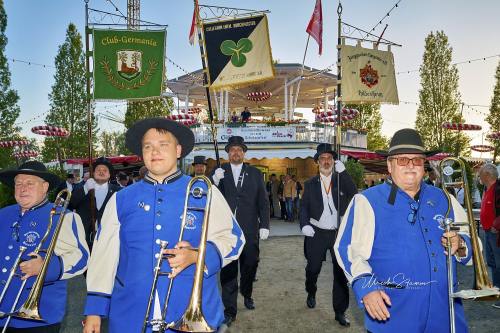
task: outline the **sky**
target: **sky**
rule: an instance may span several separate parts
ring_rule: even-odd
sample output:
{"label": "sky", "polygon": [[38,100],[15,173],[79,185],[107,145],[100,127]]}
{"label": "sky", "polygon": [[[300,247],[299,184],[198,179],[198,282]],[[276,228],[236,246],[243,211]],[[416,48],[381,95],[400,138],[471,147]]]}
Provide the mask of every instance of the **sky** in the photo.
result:
{"label": "sky", "polygon": [[[342,20],[367,31],[376,27],[374,34],[380,34],[388,23],[384,38],[403,45],[393,49],[397,75],[397,82],[400,105],[382,105],[383,133],[389,137],[400,128],[414,127],[420,86],[418,70],[422,60],[425,38],[431,31],[444,30],[453,49],[453,62],[482,59],[457,65],[459,73],[459,90],[463,103],[472,106],[465,106],[463,112],[466,122],[484,126],[482,131],[468,132],[473,144],[487,143],[485,136],[488,132],[488,124],[484,121],[493,95],[495,70],[500,60],[500,21],[497,16],[500,11],[500,0],[479,0],[475,1],[457,0],[401,0],[387,17],[387,13],[399,0],[343,0]],[[8,16],[6,54],[12,77],[12,87],[19,93],[21,113],[17,123],[23,128],[22,133],[30,137],[37,137],[30,130],[32,126],[42,125],[49,106],[48,96],[54,83],[54,60],[60,45],[64,42],[66,30],[70,22],[74,23],[82,34],[85,28],[85,0],[5,0],[4,5]],[[305,29],[313,11],[316,0],[249,0],[243,1],[213,0],[200,0],[200,4],[271,11],[268,15],[273,58],[282,63],[301,63],[307,39]],[[167,25],[167,55],[177,66],[167,62],[167,77],[171,79],[200,68],[201,64],[198,47],[189,46],[188,37],[193,9],[193,0],[141,0],[141,20]],[[305,64],[320,70],[336,62],[337,14],[338,0],[323,0],[323,54],[319,57],[317,45],[311,38]],[[89,7],[108,12],[117,13],[115,6],[126,15],[126,0],[89,0]],[[123,114],[123,102],[111,103],[97,103],[96,112],[110,111],[118,115]],[[98,126],[102,130],[120,130],[120,124],[101,119]],[[102,16],[89,18],[94,22],[102,21]],[[382,24],[376,24],[383,18]]]}

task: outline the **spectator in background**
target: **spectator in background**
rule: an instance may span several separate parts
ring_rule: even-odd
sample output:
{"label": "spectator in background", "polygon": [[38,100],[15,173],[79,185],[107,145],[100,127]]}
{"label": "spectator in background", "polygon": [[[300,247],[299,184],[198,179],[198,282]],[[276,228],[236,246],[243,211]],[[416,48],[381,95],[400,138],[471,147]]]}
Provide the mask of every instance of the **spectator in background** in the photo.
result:
{"label": "spectator in background", "polygon": [[275,214],[273,202],[273,185],[276,181],[276,176],[275,174],[271,174],[270,178],[266,184],[266,192],[267,192],[270,204],[270,217],[273,218],[275,217]]}
{"label": "spectator in background", "polygon": [[243,111],[241,113],[241,120],[242,122],[246,122],[250,121],[251,117],[251,114],[248,108],[249,107],[245,107]]}
{"label": "spectator in background", "polygon": [[284,193],[286,209],[287,221],[293,222],[294,218],[294,211],[293,206],[296,195],[296,182],[291,179],[293,178],[289,175],[285,175]]}
{"label": "spectator in background", "polygon": [[83,186],[85,183],[90,177],[90,173],[91,172],[88,171],[84,172],[82,180],[77,184]]}
{"label": "spectator in background", "polygon": [[142,166],[139,170],[139,178],[140,180],[144,179],[145,175],[147,174],[148,170],[146,166]]}
{"label": "spectator in background", "polygon": [[124,172],[120,172],[118,175],[118,185],[122,188],[126,188],[124,187],[128,186],[129,178]]}
{"label": "spectator in background", "polygon": [[436,184],[436,180],[437,178],[435,170],[431,167],[430,166],[426,166],[425,170],[426,172],[426,176],[424,182],[429,185],[435,186]]}
{"label": "spectator in background", "polygon": [[56,190],[57,193],[65,189],[68,189],[71,193],[73,190],[73,186],[75,182],[75,177],[73,173],[69,173],[66,175],[66,179],[64,182],[60,183]]}
{"label": "spectator in background", "polygon": [[206,172],[207,164],[205,156],[198,155],[200,156],[194,156],[194,159],[192,164],[194,173],[194,176],[204,176]]}
{"label": "spectator in background", "polygon": [[284,188],[285,182],[284,175],[280,175],[279,180],[278,193],[280,208],[281,215],[280,218],[282,220],[287,220],[286,209],[285,199],[284,194]]}
{"label": "spectator in background", "polygon": [[234,123],[238,122],[239,121],[239,117],[237,116],[235,111],[233,111],[231,118],[231,122]]}
{"label": "spectator in background", "polygon": [[296,179],[296,175],[292,175],[292,180],[296,182],[296,196],[294,200],[294,210],[295,216],[299,216],[300,199],[302,190],[303,190],[302,184],[298,181]]}

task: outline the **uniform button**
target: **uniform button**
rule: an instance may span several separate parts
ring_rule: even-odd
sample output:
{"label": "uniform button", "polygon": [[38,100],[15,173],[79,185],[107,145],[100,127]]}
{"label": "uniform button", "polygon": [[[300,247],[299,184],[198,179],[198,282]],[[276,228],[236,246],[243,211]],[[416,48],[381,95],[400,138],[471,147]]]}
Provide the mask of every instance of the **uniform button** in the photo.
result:
{"label": "uniform button", "polygon": [[162,188],[158,188],[158,192],[163,192],[163,189]]}
{"label": "uniform button", "polygon": [[155,256],[156,259],[160,258],[159,257],[159,253],[156,253]]}
{"label": "uniform button", "polygon": [[437,272],[437,267],[434,267],[434,272]]}
{"label": "uniform button", "polygon": [[156,239],[156,244],[158,244],[158,246],[161,242],[161,240],[160,239]]}
{"label": "uniform button", "polygon": [[424,228],[424,231],[427,232],[428,232],[428,228]]}
{"label": "uniform button", "polygon": [[164,202],[163,201],[163,199],[162,198],[158,198],[157,202],[160,203]]}
{"label": "uniform button", "polygon": [[432,240],[428,240],[428,243],[431,244],[432,244]]}
{"label": "uniform button", "polygon": [[433,257],[435,257],[436,256],[434,252],[432,252],[431,255]]}
{"label": "uniform button", "polygon": [[160,225],[156,225],[156,228],[157,230],[161,230],[162,226]]}
{"label": "uniform button", "polygon": [[2,273],[6,273],[7,271],[6,267],[5,269],[4,267],[2,270]]}
{"label": "uniform button", "polygon": [[161,216],[161,211],[157,211],[156,214],[157,216]]}
{"label": "uniform button", "polygon": [[10,256],[6,256],[5,259],[6,260],[10,260]]}
{"label": "uniform button", "polygon": [[13,245],[9,245],[8,248],[9,250],[13,249]]}

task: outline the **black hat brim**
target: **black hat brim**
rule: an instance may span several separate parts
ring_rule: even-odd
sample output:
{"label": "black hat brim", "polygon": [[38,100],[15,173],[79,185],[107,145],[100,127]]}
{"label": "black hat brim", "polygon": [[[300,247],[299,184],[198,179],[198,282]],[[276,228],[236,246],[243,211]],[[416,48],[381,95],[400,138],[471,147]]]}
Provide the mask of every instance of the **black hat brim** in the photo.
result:
{"label": "black hat brim", "polygon": [[137,122],[126,132],[125,141],[126,146],[130,151],[139,156],[142,156],[142,140],[146,132],[150,129],[154,128],[163,129],[173,134],[182,148],[180,158],[184,157],[191,152],[194,146],[194,134],[188,127],[177,122],[163,118],[149,118]]}
{"label": "black hat brim", "polygon": [[24,170],[10,169],[12,170],[7,170],[0,172],[0,181],[9,187],[14,188],[14,179],[17,175],[22,174],[37,176],[38,177],[49,183],[49,190],[56,188],[62,181],[57,175],[47,172],[26,169]]}
{"label": "black hat brim", "polygon": [[225,151],[228,153],[231,146],[240,146],[243,150],[245,153],[248,149],[248,148],[245,144],[241,143],[230,143],[232,144],[227,144],[225,147]]}
{"label": "black hat brim", "polygon": [[317,161],[320,155],[326,153],[328,153],[332,155],[334,160],[337,159],[337,155],[338,156],[336,152],[331,150],[329,151],[316,152],[316,154],[314,156],[314,160]]}
{"label": "black hat brim", "polygon": [[394,151],[388,152],[390,151],[385,151],[379,150],[375,151],[377,154],[383,157],[387,157],[395,155],[406,154],[420,154],[424,155],[428,157],[435,155],[441,152],[440,150],[422,151],[414,149],[407,149],[404,148],[400,149],[395,149]]}
{"label": "black hat brim", "polygon": [[114,171],[114,168],[112,164],[109,160],[103,160],[97,159],[92,165],[94,170],[99,165],[103,165],[107,167],[111,175]]}

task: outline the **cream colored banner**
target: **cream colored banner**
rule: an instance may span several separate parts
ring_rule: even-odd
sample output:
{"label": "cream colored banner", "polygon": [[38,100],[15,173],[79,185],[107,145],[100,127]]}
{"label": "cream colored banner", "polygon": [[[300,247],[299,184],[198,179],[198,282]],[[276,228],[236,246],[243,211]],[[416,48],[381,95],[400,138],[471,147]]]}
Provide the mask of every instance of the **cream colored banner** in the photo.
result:
{"label": "cream colored banner", "polygon": [[341,84],[342,92],[342,101],[345,103],[382,103],[399,104],[395,75],[393,54],[389,51],[383,51],[352,46],[344,45],[341,49],[342,80]]}

